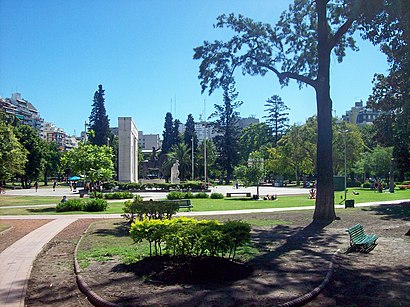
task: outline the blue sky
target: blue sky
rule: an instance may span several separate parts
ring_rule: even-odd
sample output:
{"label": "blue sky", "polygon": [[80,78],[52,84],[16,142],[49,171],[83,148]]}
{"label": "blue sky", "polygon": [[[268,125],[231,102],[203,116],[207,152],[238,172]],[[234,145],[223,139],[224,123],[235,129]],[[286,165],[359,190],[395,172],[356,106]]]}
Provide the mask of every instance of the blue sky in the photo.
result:
{"label": "blue sky", "polygon": [[[210,96],[201,93],[198,77],[199,62],[192,59],[194,47],[201,45],[204,40],[211,40],[229,38],[231,32],[212,28],[217,16],[223,13],[239,13],[262,22],[275,23],[281,12],[287,8],[291,1],[285,0],[226,1],[220,0],[203,1],[159,0],[0,0],[0,97],[10,97],[13,92],[20,92],[23,98],[33,103],[46,121],[52,122],[70,134],[79,134],[90,114],[93,96],[100,83],[105,90],[106,106],[111,126],[117,126],[117,116],[132,116],[139,130],[146,132],[162,134],[165,114],[172,110],[173,116],[184,122],[190,112],[197,121],[204,110],[204,104],[208,115],[213,111],[213,105],[222,101],[221,93],[217,92]],[[349,51],[342,65],[332,58],[332,92],[333,107],[337,116],[341,116],[358,100],[366,101],[371,91],[373,74],[386,72],[387,66],[385,55],[369,43],[360,41],[360,52]],[[275,75],[269,74],[264,77],[238,77],[237,84],[239,99],[245,102],[239,110],[242,117],[251,115],[263,118],[265,101],[274,94],[279,94],[290,109],[290,122],[301,123],[316,113],[315,95],[311,87],[300,90],[295,82],[281,90]]]}

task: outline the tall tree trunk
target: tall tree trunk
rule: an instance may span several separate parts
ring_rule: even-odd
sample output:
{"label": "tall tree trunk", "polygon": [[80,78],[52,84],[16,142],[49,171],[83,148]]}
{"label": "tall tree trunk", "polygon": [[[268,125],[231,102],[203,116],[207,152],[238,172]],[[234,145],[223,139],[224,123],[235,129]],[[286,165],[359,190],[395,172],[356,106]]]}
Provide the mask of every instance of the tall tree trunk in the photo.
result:
{"label": "tall tree trunk", "polygon": [[48,173],[47,166],[44,172],[44,185],[47,186],[48,184]]}
{"label": "tall tree trunk", "polygon": [[331,48],[329,38],[329,29],[326,18],[326,5],[328,1],[324,0],[319,0],[315,3],[318,15],[318,73],[317,84],[315,88],[316,92],[317,108],[318,135],[317,146],[317,185],[316,204],[313,219],[317,221],[333,221],[336,217],[334,205],[334,198],[332,158],[332,102],[330,96],[330,56]]}

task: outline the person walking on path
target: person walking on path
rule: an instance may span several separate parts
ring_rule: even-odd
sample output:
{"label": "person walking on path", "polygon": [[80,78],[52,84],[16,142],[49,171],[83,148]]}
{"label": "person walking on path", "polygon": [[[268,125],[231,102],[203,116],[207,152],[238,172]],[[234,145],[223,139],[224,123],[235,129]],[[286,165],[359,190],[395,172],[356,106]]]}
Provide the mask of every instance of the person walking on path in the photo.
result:
{"label": "person walking on path", "polygon": [[53,186],[53,191],[55,191],[57,183],[56,179],[55,181],[54,179]]}
{"label": "person walking on path", "polygon": [[35,181],[34,185],[35,189],[35,192],[39,191],[38,190],[38,181]]}

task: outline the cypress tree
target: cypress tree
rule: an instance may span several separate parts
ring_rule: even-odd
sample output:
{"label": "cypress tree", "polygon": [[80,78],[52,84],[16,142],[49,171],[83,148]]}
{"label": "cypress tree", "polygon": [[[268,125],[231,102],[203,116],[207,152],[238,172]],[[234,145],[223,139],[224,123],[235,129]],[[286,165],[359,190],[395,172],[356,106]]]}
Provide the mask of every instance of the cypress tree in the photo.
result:
{"label": "cypress tree", "polygon": [[192,137],[194,140],[194,149],[193,147],[194,152],[196,152],[198,145],[198,140],[195,129],[195,123],[192,114],[189,114],[185,125],[184,140],[185,144],[190,148],[192,147]]}
{"label": "cypress tree", "polygon": [[173,144],[173,118],[171,113],[167,111],[165,118],[162,147],[162,154],[165,154],[169,152]]}
{"label": "cypress tree", "polygon": [[97,90],[94,95],[92,110],[89,119],[90,130],[95,132],[89,135],[89,140],[91,144],[101,146],[106,145],[110,134],[109,125],[109,120],[106,111],[104,103],[105,101],[104,96],[105,94],[102,85],[99,85]]}

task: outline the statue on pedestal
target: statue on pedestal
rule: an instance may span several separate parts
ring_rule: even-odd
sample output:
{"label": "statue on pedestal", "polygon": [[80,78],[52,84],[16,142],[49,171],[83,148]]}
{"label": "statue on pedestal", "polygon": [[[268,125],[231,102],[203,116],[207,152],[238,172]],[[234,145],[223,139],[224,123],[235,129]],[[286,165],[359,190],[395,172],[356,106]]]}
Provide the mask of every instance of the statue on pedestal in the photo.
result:
{"label": "statue on pedestal", "polygon": [[175,183],[179,184],[180,182],[179,175],[180,173],[178,167],[179,169],[179,160],[176,160],[176,161],[171,168],[171,183]]}

